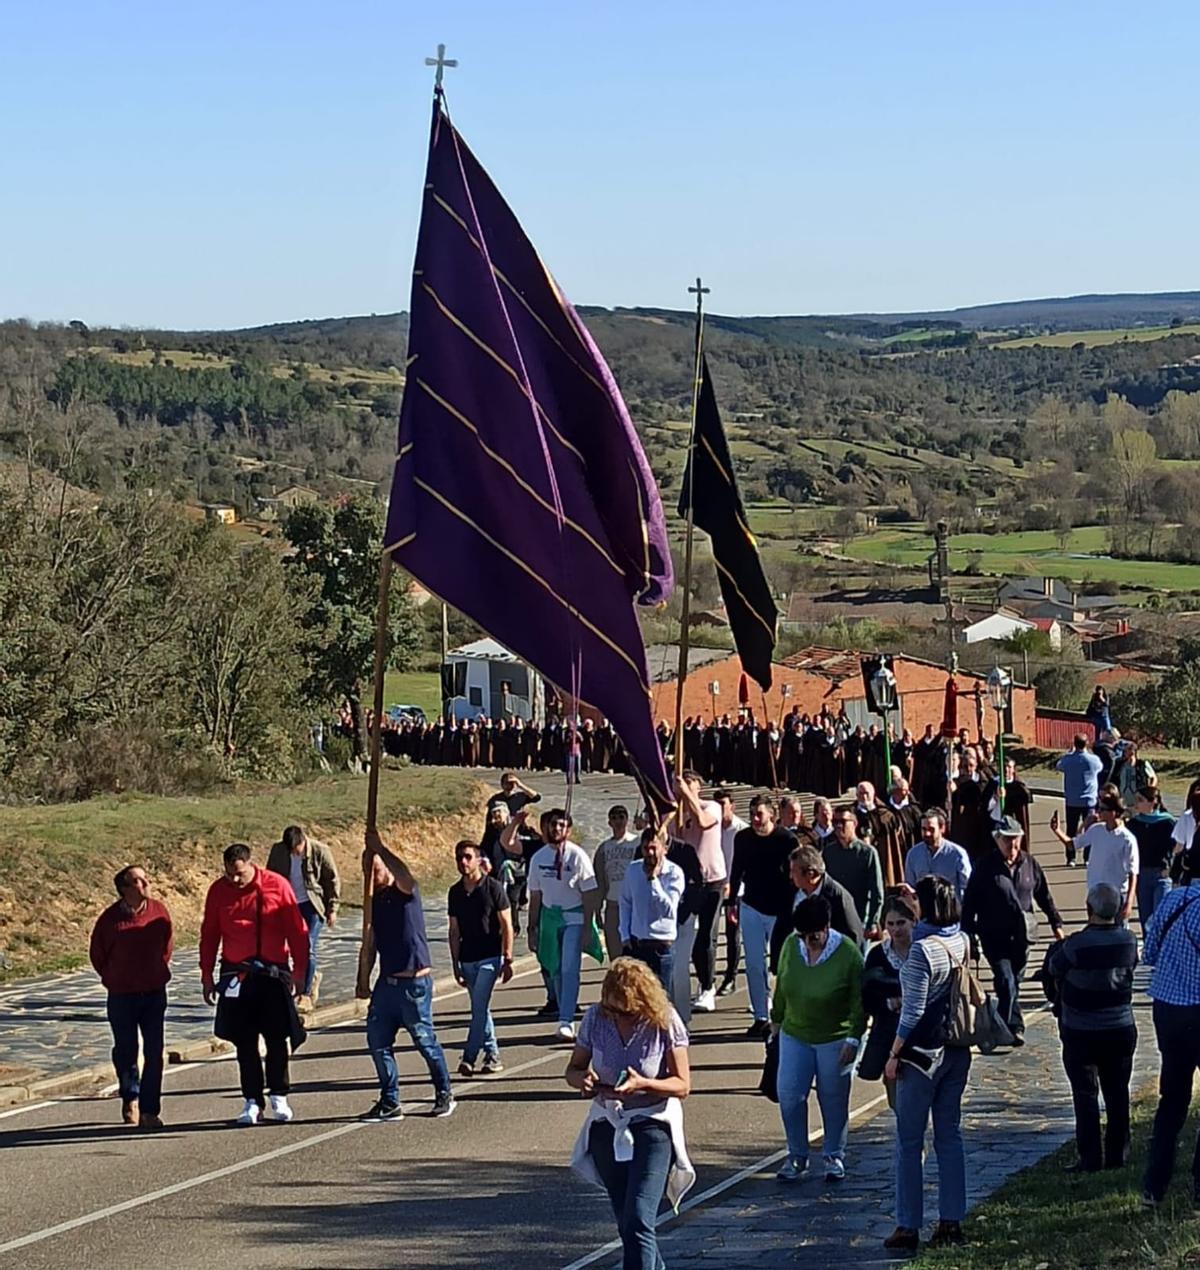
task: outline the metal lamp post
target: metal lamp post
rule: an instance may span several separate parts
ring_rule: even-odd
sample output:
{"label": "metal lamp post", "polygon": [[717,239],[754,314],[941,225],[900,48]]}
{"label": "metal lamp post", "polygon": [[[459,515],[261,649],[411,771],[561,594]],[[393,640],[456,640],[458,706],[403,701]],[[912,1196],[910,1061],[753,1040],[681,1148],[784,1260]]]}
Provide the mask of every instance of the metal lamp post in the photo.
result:
{"label": "metal lamp post", "polygon": [[716,703],[716,699],[720,691],[720,684],[718,680],[709,681],[708,687],[711,699],[711,704],[713,719],[715,723],[717,710]]}
{"label": "metal lamp post", "polygon": [[898,707],[897,681],[891,667],[892,659],[889,655],[863,659],[862,666],[864,682],[868,689],[868,703],[874,713],[881,715],[883,731],[885,766],[885,781],[891,782],[891,755],[889,731],[889,714]]}
{"label": "metal lamp post", "polygon": [[1011,701],[1013,679],[1010,671],[996,665],[989,674],[986,683],[989,702],[997,717],[996,731],[997,742],[998,785],[1002,812],[1005,792],[1004,777],[1004,768],[1005,764],[1003,747],[1004,717]]}

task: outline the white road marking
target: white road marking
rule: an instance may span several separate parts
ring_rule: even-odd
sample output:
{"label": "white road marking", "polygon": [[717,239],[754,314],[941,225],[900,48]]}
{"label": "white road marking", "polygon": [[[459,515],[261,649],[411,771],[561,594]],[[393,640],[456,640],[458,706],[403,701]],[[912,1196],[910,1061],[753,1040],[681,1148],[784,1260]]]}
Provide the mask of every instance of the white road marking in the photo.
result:
{"label": "white road marking", "polygon": [[[683,1203],[677,1212],[669,1211],[658,1216],[655,1223],[656,1229],[661,1227],[732,1188],[758,1173],[766,1170],[786,1157],[788,1151],[784,1148],[765,1156]],[[563,1267],[563,1270],[580,1270],[620,1250],[622,1246],[619,1239],[610,1242]],[[852,1121],[886,1101],[886,1092],[850,1111],[849,1120]],[[810,1144],[815,1143],[822,1135],[815,1130],[809,1137]]]}
{"label": "white road marking", "polygon": [[38,1110],[55,1105],[62,1100],[49,1100],[32,1104],[19,1106],[10,1110],[0,1112],[0,1119]]}
{"label": "white road marking", "polygon": [[[19,1106],[0,1113],[0,1119],[27,1113],[62,1103],[81,1101],[90,1101],[95,1097],[107,1098],[118,1091],[120,1085],[115,1082],[101,1088],[96,1095],[80,1095]],[[164,1065],[164,1084],[167,1077],[187,1071],[208,1063],[231,1060],[235,1055],[231,1050],[212,1054],[185,1063]],[[321,1032],[363,1026],[362,1018],[353,1018],[316,1029]],[[456,987],[435,997],[435,1001],[444,1001],[454,997],[468,996],[467,988]],[[536,967],[514,974],[510,983],[541,972]]]}
{"label": "white road marking", "polygon": [[[0,1254],[14,1251],[76,1229],[210,1183],[307,1148],[341,1137],[358,1130],[376,1127],[370,1122],[354,1121],[330,1130],[310,1136],[277,1149],[203,1174],[39,1230],[0,1245]],[[460,1091],[455,1098],[465,1098],[498,1084],[507,1078],[551,1062],[565,1063],[569,1055],[565,1046],[513,1067]]]}

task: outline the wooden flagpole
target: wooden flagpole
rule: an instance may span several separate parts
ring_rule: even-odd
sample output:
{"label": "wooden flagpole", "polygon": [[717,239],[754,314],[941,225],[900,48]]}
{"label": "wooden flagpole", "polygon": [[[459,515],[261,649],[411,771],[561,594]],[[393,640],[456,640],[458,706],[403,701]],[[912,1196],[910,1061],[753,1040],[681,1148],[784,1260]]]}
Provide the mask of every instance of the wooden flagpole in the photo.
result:
{"label": "wooden flagpole", "polygon": [[683,697],[688,670],[690,606],[690,586],[692,569],[694,530],[693,483],[699,394],[701,385],[703,334],[703,298],[711,289],[703,286],[701,278],[697,276],[695,287],[689,286],[688,291],[696,296],[695,354],[692,411],[686,467],[687,486],[686,495],[688,510],[686,525],[685,556],[681,614],[680,651],[676,696],[674,730],[674,763],[677,776],[681,776],[683,769]]}
{"label": "wooden flagpole", "polygon": [[[389,617],[392,558],[390,552],[384,551],[381,560],[374,656],[373,723],[369,740],[369,765],[366,819],[367,829],[377,829],[378,792],[381,761],[381,740]],[[373,879],[371,871],[365,869],[363,878],[362,931],[356,988],[359,996],[364,997],[369,993],[371,970],[374,959],[371,944],[372,893]]]}
{"label": "wooden flagpole", "polygon": [[[377,829],[378,792],[381,761],[381,740],[389,619],[389,607],[392,566],[392,556],[386,549],[381,555],[377,618],[374,654],[373,723],[369,746],[369,763],[366,819],[367,829]],[[358,997],[368,996],[374,955],[371,932],[373,878],[370,870],[364,870],[363,890],[362,940],[360,948],[356,989]],[[457,60],[445,58],[445,44],[438,44],[436,57],[425,59],[425,64],[435,68],[434,98],[441,97],[444,69],[457,67]],[[443,627],[446,618],[443,610]]]}

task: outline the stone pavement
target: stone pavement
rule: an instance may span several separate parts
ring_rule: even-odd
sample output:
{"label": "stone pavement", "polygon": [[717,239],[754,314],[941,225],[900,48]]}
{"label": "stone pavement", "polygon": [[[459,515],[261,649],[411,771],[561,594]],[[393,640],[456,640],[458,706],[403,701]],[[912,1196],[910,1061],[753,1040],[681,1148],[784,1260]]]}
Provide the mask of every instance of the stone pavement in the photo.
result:
{"label": "stone pavement", "polygon": [[[892,1113],[884,1103],[850,1126],[846,1181],[828,1186],[820,1177],[798,1184],[780,1184],[773,1175],[779,1161],[708,1203],[663,1224],[659,1242],[665,1262],[671,1267],[709,1264],[727,1270],[768,1270],[786,1267],[819,1270],[841,1262],[860,1268],[886,1265],[907,1259],[887,1253],[881,1243],[894,1227],[892,1151],[894,1139]],[[971,1209],[1013,1174],[1041,1160],[1073,1137],[1074,1121],[1069,1087],[1062,1069],[1055,1020],[1047,1011],[1029,1019],[1026,1047],[974,1058],[964,1106],[963,1128],[967,1151],[968,1203]],[[1140,993],[1137,999],[1139,1042],[1133,1078],[1134,1089],[1154,1079],[1158,1066],[1148,1000]],[[937,1168],[930,1135],[926,1168],[925,1235],[937,1218]],[[813,1118],[820,1121],[813,1095]]]}

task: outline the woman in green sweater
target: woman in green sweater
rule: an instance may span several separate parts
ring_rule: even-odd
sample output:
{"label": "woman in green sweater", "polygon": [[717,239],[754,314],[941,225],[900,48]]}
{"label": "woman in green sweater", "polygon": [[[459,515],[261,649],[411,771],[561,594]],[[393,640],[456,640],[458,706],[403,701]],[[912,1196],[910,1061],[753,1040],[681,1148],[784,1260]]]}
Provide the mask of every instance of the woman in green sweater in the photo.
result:
{"label": "woman in green sweater", "polygon": [[778,1097],[790,1155],[776,1176],[782,1181],[795,1182],[808,1172],[808,1097],[815,1080],[824,1133],[823,1156],[826,1181],[843,1179],[852,1070],[865,1022],[861,991],[863,959],[855,943],[830,930],[830,907],[825,899],[815,895],[802,901],[793,912],[794,935],[788,937],[781,951],[771,1013],[772,1029],[779,1034]]}

